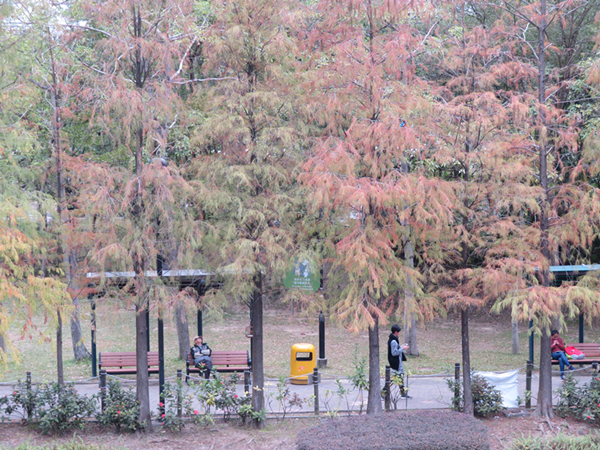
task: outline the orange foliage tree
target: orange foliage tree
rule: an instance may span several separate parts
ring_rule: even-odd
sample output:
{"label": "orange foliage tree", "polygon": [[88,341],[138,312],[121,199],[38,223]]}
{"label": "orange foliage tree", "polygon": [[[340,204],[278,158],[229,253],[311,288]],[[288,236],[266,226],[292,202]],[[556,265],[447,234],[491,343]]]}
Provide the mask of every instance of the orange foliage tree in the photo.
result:
{"label": "orange foliage tree", "polygon": [[[409,24],[409,17],[415,13],[425,20],[429,12],[426,6],[404,1],[378,2],[373,0],[338,2],[325,1],[317,3],[312,19],[314,24],[308,36],[306,48],[314,54],[310,60],[311,76],[307,84],[313,119],[324,131],[314,147],[314,153],[304,167],[303,182],[310,191],[310,208],[334,229],[330,240],[337,250],[332,269],[346,272],[347,284],[334,308],[335,316],[352,330],[369,329],[369,393],[367,411],[371,414],[381,413],[379,343],[379,326],[387,323],[390,316],[402,314],[393,298],[406,289],[418,293],[421,280],[418,272],[404,262],[405,243],[419,241],[423,247],[439,239],[435,232],[449,220],[450,194],[444,194],[445,183],[422,177],[418,163],[423,144],[418,137],[432,111],[423,94],[429,87],[416,75],[415,58],[428,40],[419,36]],[[423,303],[419,313],[429,315],[434,311],[432,303]]]}

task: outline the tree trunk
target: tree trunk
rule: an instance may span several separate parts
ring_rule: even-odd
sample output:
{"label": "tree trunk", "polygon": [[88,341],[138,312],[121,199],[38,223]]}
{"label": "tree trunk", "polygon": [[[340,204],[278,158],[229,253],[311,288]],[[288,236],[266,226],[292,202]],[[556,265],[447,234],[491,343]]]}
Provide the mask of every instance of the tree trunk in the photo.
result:
{"label": "tree trunk", "polygon": [[79,321],[77,295],[79,288],[76,275],[77,273],[77,262],[69,243],[66,231],[64,227],[67,221],[64,216],[64,211],[63,204],[65,200],[65,191],[62,177],[61,138],[60,134],[61,122],[61,118],[59,110],[59,96],[57,90],[57,78],[52,53],[51,51],[52,63],[52,75],[53,85],[49,88],[52,109],[53,111],[51,123],[53,148],[55,159],[56,182],[57,213],[59,220],[59,233],[61,241],[61,247],[63,262],[67,280],[67,285],[75,294],[73,301],[75,307],[70,321],[71,327],[72,342],[75,362],[90,357],[90,353],[86,349],[82,339],[81,328]]}
{"label": "tree trunk", "polygon": [[178,304],[175,308],[175,317],[178,340],[179,348],[179,359],[185,360],[188,352],[191,346],[191,343],[189,333],[189,327],[188,323],[186,310],[183,306]]}
{"label": "tree trunk", "polygon": [[537,416],[549,418],[553,418],[552,399],[551,344],[551,340],[550,333],[546,330],[544,330],[540,340],[540,363],[539,382],[537,402],[535,413]]}
{"label": "tree trunk", "polygon": [[512,321],[512,353],[515,354],[519,354],[519,330],[518,321],[514,320],[516,321]]}
{"label": "tree trunk", "polygon": [[[262,275],[255,275],[255,284],[253,292],[252,309],[252,332],[253,336],[252,341],[252,408],[257,412],[264,409],[264,377],[263,354],[263,309],[262,286]],[[264,421],[255,420],[255,424],[257,428],[261,429],[265,426]]]}
{"label": "tree trunk", "polygon": [[71,292],[75,292],[75,294],[72,301],[74,306],[74,309],[70,319],[70,323],[74,360],[79,361],[90,358],[91,356],[84,343],[79,316],[80,311],[79,306],[79,301],[78,297],[81,287],[77,279],[77,262],[72,248],[68,253],[68,283],[71,288]]}
{"label": "tree trunk", "polygon": [[60,386],[64,384],[64,369],[63,365],[62,342],[62,319],[61,315],[60,310],[57,310],[57,316],[58,320],[56,332],[56,340],[57,362],[57,382]]}
{"label": "tree trunk", "polygon": [[[408,288],[404,290],[405,294],[404,313],[404,341],[409,345],[408,354],[414,356],[419,356],[416,328],[415,325],[415,315],[413,310],[415,305],[414,285],[412,278],[408,278]],[[405,244],[405,255],[407,266],[412,269],[414,268],[414,254],[412,244],[408,239]]]}
{"label": "tree trunk", "polygon": [[[148,371],[144,369],[148,367],[147,339],[146,312],[145,301],[140,305],[136,305],[136,362],[138,370],[136,376],[136,394],[140,407],[140,411],[138,420],[139,424],[146,423],[146,431],[152,432],[152,425],[150,413],[149,386]],[[137,291],[138,298],[143,298],[144,293]]]}
{"label": "tree trunk", "polygon": [[376,415],[382,413],[381,391],[380,374],[380,355],[379,342],[378,319],[376,316],[374,326],[369,328],[369,386],[367,410],[367,414]]}
{"label": "tree trunk", "polygon": [[463,376],[464,407],[464,413],[473,416],[474,414],[474,408],[471,385],[470,347],[469,338],[469,308],[466,308],[461,311],[461,326],[462,348]]}
{"label": "tree trunk", "polygon": [[[539,172],[540,184],[543,192],[540,204],[540,231],[541,235],[540,250],[546,261],[550,262],[552,257],[548,233],[549,228],[550,196],[548,181],[548,170],[545,113],[546,96],[545,85],[545,56],[546,46],[545,37],[547,25],[547,0],[540,0],[540,22],[538,28],[538,56],[539,96],[538,100],[539,116],[539,130],[537,134],[539,157]],[[540,367],[538,401],[536,409],[536,416],[553,417],[552,406],[552,387],[550,330],[543,328],[540,343]],[[544,268],[540,271],[541,283],[542,287],[550,287],[549,270]]]}

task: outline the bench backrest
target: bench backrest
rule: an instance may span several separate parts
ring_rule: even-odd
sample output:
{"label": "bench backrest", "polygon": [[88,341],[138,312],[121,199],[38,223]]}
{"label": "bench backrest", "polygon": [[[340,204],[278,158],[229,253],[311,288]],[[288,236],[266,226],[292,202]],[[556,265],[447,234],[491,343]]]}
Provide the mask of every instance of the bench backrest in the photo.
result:
{"label": "bench backrest", "polygon": [[[218,351],[212,351],[211,355],[211,359],[214,366],[222,365],[241,366],[249,366],[249,360],[248,351]],[[187,363],[193,365],[193,356],[191,350],[188,354],[188,359]]]}
{"label": "bench backrest", "polygon": [[[101,352],[99,356],[99,365],[103,367],[137,367],[136,352]],[[159,362],[159,358],[157,350],[152,352],[148,352],[148,366],[158,366]]]}
{"label": "bench backrest", "polygon": [[600,344],[596,343],[566,343],[565,346],[572,346],[576,348],[585,354],[586,359],[593,357],[600,357]]}

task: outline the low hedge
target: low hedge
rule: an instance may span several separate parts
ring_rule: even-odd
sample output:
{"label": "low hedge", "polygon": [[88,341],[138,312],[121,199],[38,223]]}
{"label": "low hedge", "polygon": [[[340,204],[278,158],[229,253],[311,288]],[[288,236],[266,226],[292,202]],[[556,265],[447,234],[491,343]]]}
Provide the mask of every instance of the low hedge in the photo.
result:
{"label": "low hedge", "polygon": [[458,412],[425,410],[404,412],[386,413],[375,416],[371,415],[363,415],[340,419],[328,420],[316,426],[298,433],[297,450],[490,450],[488,430],[479,420]]}

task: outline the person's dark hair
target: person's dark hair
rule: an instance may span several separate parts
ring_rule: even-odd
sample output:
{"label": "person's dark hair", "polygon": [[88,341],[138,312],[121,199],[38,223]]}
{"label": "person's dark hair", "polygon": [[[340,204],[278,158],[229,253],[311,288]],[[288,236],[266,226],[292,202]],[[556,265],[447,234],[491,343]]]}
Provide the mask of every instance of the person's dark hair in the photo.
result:
{"label": "person's dark hair", "polygon": [[391,332],[393,333],[401,331],[401,327],[397,325],[393,325],[391,328]]}
{"label": "person's dark hair", "polygon": [[556,330],[552,330],[551,332],[551,336],[556,335],[557,335],[560,333]]}

